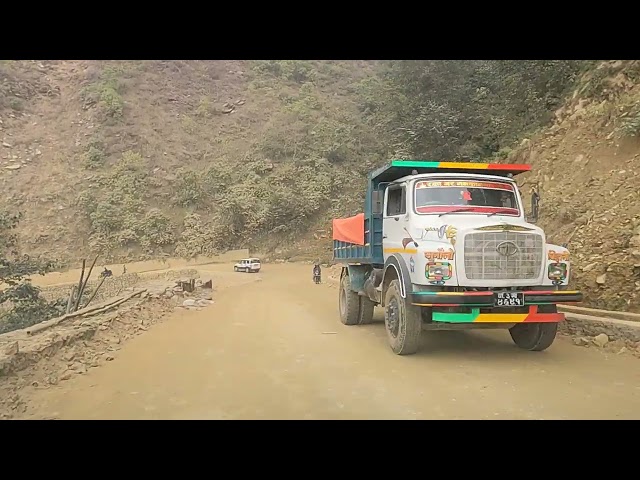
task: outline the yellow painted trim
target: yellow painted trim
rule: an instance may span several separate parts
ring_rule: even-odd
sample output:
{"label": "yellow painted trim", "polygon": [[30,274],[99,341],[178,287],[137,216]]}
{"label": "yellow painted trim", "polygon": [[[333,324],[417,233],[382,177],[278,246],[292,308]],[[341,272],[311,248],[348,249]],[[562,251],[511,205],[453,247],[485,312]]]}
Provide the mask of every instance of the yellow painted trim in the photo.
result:
{"label": "yellow painted trim", "polygon": [[384,253],[400,253],[415,254],[419,253],[417,249],[413,249],[393,248],[386,248],[388,249],[384,249]]}
{"label": "yellow painted trim", "polygon": [[[488,170],[487,164],[478,164],[462,162],[440,162],[437,168],[460,168],[469,169]],[[509,165],[506,165],[507,170]]]}
{"label": "yellow painted trim", "polygon": [[519,323],[523,322],[528,317],[529,313],[523,314],[495,314],[488,313],[484,314],[479,314],[477,318],[472,323]]}

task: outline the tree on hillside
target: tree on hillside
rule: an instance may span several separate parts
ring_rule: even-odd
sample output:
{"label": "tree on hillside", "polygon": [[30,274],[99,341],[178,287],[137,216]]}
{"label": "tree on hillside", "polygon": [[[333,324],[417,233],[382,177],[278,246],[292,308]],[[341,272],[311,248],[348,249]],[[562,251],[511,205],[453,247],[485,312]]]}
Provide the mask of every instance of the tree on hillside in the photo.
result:
{"label": "tree on hillside", "polygon": [[551,119],[553,110],[559,106],[578,75],[588,65],[582,61],[537,60],[533,61],[430,61],[386,61],[379,77],[364,87],[363,95],[366,112],[383,131],[392,138],[397,150],[397,155],[428,159],[457,159],[478,160],[495,154],[526,134],[530,129],[539,127]]}
{"label": "tree on hillside", "polygon": [[51,270],[54,266],[52,262],[31,259],[28,255],[21,255],[17,250],[17,241],[14,231],[21,216],[0,211],[0,333],[27,327],[52,317],[59,313],[55,303],[49,303],[40,296],[40,290],[31,284],[29,277],[35,274],[43,275]]}

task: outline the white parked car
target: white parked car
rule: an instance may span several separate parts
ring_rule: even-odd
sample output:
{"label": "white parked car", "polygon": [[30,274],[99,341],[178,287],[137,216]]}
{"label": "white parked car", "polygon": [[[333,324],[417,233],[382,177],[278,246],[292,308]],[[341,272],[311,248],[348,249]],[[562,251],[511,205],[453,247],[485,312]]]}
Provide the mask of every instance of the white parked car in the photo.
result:
{"label": "white parked car", "polygon": [[258,273],[261,268],[261,263],[259,259],[255,258],[250,258],[248,259],[243,259],[239,262],[234,265],[234,272]]}

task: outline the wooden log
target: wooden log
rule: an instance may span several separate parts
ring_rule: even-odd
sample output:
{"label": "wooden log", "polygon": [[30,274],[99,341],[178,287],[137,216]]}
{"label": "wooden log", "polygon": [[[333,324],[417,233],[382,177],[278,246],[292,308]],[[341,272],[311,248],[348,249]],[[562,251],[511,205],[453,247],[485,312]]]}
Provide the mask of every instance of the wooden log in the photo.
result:
{"label": "wooden log", "polygon": [[32,335],[52,327],[72,318],[86,316],[90,316],[87,314],[95,314],[99,309],[101,313],[117,306],[147,291],[147,289],[143,289],[125,296],[118,299],[112,300],[103,304],[99,304],[95,306],[76,311],[66,315],[37,324],[27,329],[26,330],[27,335]]}
{"label": "wooden log", "polygon": [[[97,261],[99,255],[96,255],[92,264],[90,268],[86,278],[78,295],[81,300],[85,290],[93,269]],[[87,304],[89,303],[88,301]]]}
{"label": "wooden log", "polygon": [[78,310],[80,301],[80,291],[82,288],[83,281],[86,264],[86,260],[84,259],[83,258],[81,274],[79,281],[78,288],[78,295],[75,302],[73,310],[76,311]]}
{"label": "wooden log", "polygon": [[92,295],[86,303],[84,304],[83,309],[86,308],[95,297],[98,291],[106,279],[108,277],[102,277],[101,281],[100,282],[96,287]]}
{"label": "wooden log", "polygon": [[114,304],[106,306],[97,310],[86,313],[82,315],[82,318],[89,317],[101,314],[116,307],[129,300],[131,299],[129,297],[128,299],[124,299]]}
{"label": "wooden log", "polygon": [[68,314],[71,312],[72,305],[74,304],[74,296],[76,288],[76,287],[75,283],[71,288],[66,308],[65,313]]}

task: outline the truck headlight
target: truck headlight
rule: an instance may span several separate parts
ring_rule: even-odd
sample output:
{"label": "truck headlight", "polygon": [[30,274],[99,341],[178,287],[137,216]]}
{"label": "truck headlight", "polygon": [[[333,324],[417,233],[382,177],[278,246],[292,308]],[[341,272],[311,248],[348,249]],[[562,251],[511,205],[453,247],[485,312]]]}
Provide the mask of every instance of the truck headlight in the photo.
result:
{"label": "truck headlight", "polygon": [[556,281],[561,281],[567,278],[567,263],[551,263],[548,268],[548,279]]}

